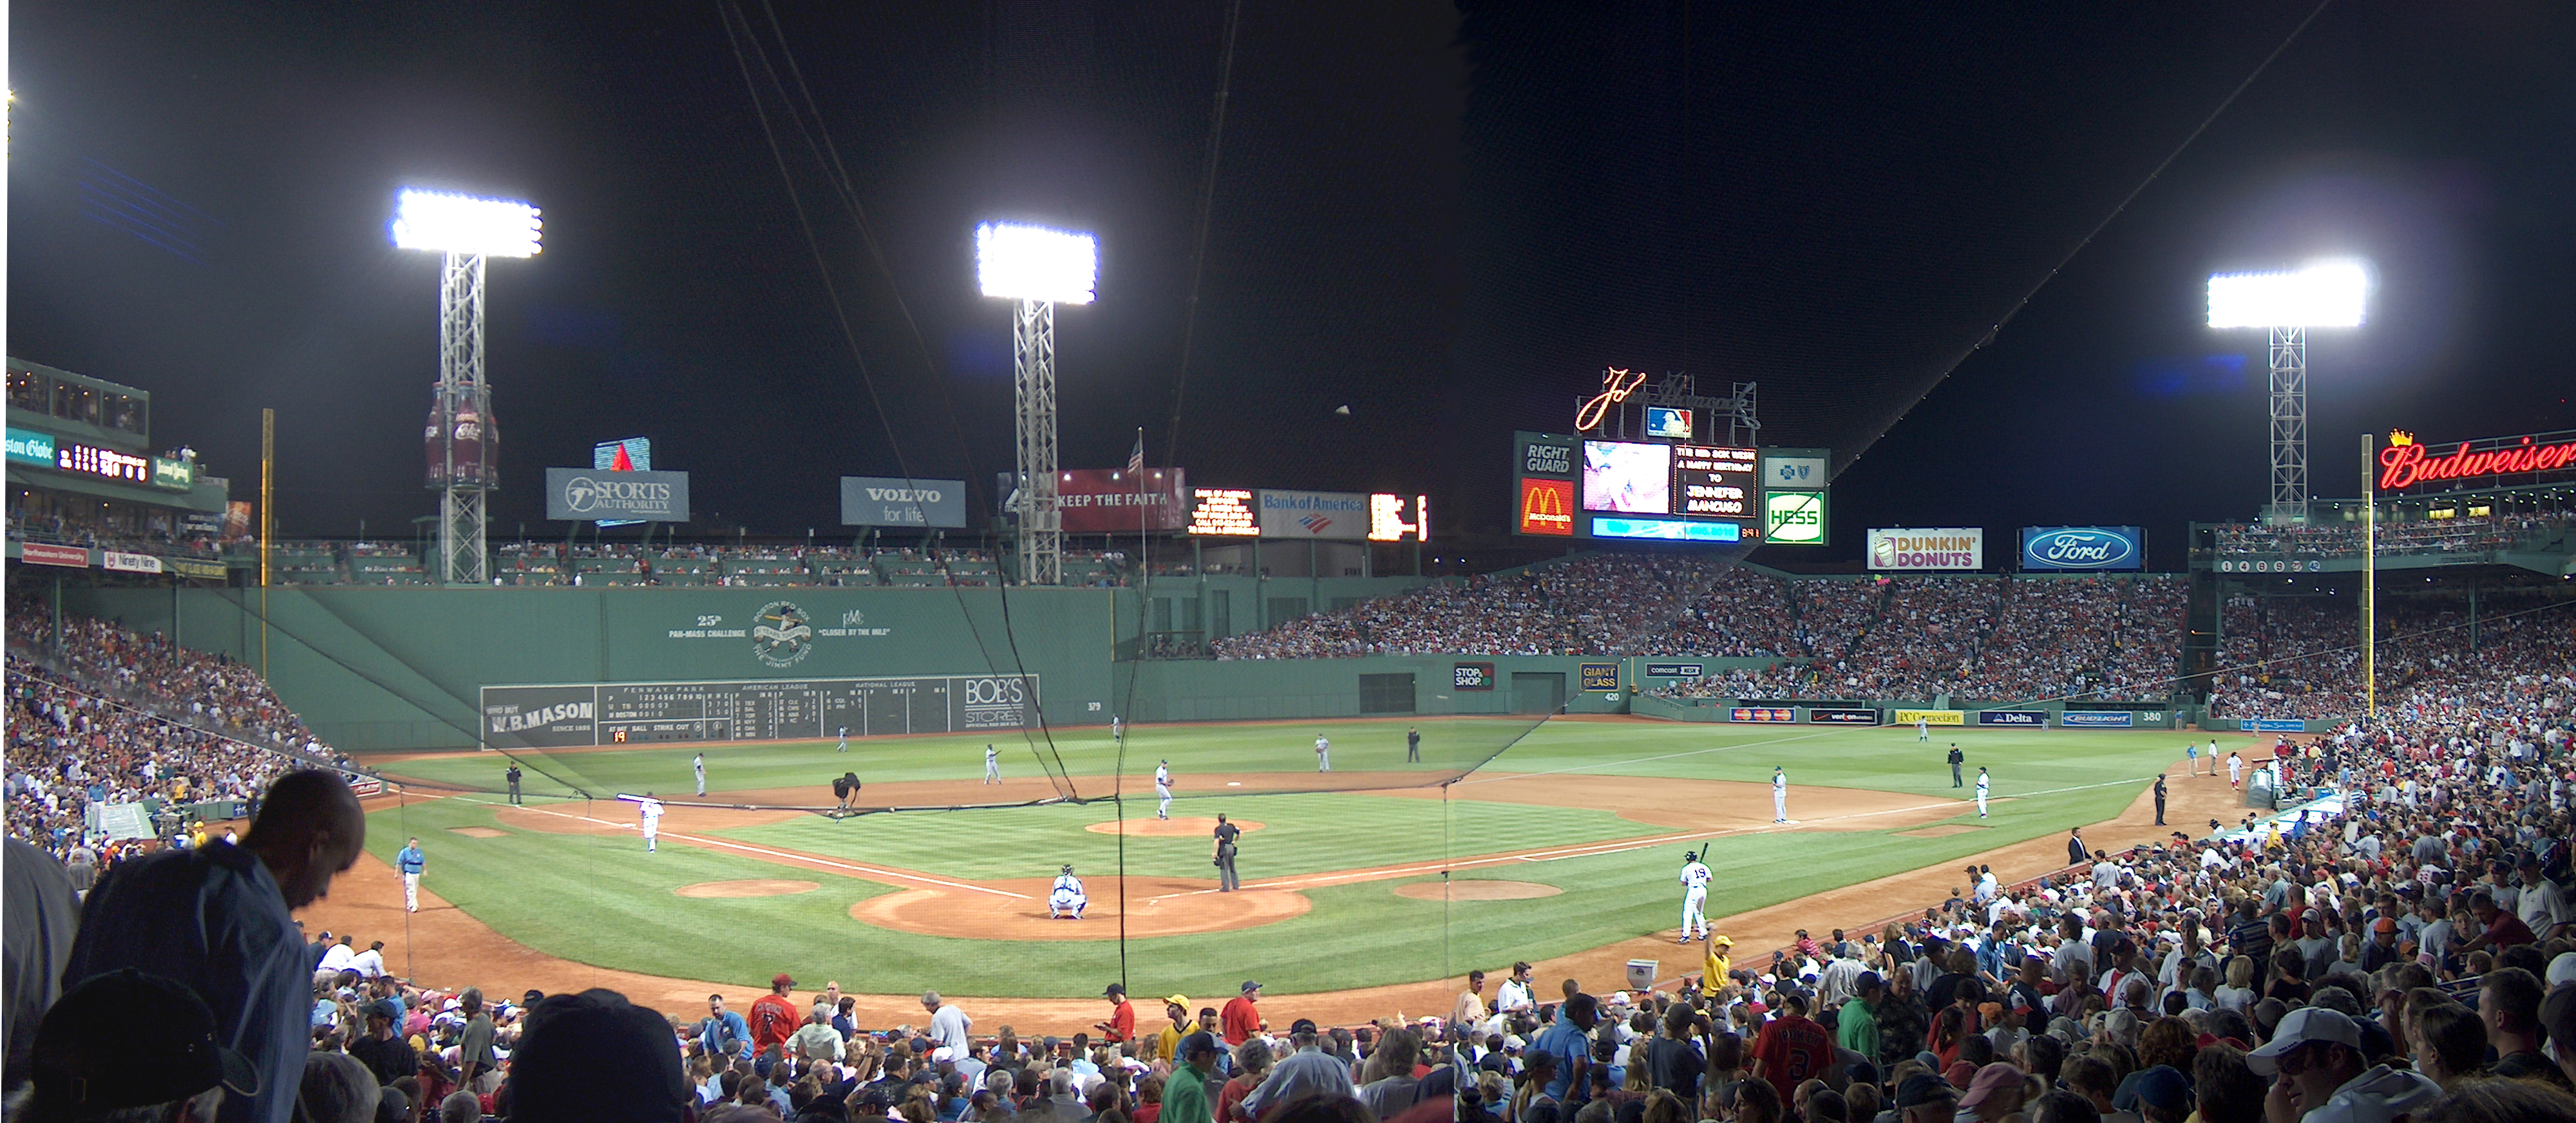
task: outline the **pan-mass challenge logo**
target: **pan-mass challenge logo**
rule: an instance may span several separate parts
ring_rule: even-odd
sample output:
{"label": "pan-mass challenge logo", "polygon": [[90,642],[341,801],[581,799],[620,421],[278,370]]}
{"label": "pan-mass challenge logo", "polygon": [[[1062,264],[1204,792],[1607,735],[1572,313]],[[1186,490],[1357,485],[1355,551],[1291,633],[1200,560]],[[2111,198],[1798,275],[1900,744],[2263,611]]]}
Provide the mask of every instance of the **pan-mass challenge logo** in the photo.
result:
{"label": "pan-mass challenge logo", "polygon": [[801,661],[812,651],[814,631],[805,612],[792,602],[776,601],[763,606],[756,615],[751,634],[755,655],[763,663],[773,667],[789,667]]}

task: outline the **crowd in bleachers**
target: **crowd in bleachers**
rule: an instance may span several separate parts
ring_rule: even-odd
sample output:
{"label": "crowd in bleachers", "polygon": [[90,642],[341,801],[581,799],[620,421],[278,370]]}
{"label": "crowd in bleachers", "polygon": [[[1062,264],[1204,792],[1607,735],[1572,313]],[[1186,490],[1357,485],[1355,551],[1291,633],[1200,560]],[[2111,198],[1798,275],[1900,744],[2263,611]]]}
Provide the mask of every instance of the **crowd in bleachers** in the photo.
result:
{"label": "crowd in bleachers", "polygon": [[[506,967],[480,979],[398,979],[363,934],[327,935],[278,952],[312,973],[262,981],[300,993],[246,1016],[291,1020],[283,1039],[245,1022],[243,982],[217,957],[167,968],[223,1007],[207,1012],[183,997],[151,1006],[155,1016],[216,1032],[293,1108],[235,1081],[245,1118],[905,1123],[2555,1123],[2576,1118],[2576,905],[2569,900],[2572,663],[2566,646],[2516,637],[2453,680],[2419,680],[2396,695],[2382,723],[2282,747],[2276,768],[2300,797],[2321,783],[2341,791],[2339,808],[2282,814],[2244,831],[2176,831],[2168,843],[2090,852],[2070,838],[2066,866],[2008,885],[1976,864],[1948,899],[1851,937],[1820,923],[1774,954],[1700,942],[1703,969],[1653,990],[1614,992],[1611,979],[1539,980],[1527,963],[1480,975],[1439,1015],[1317,1029],[1288,998],[1140,1011],[1112,992],[1108,1034],[1059,1039],[983,1031],[971,1005],[926,994],[920,1019],[896,1026],[859,1025],[837,984],[805,995],[783,974],[748,1010],[651,1011],[596,990],[575,996],[509,990]],[[45,1097],[104,1094],[64,1077],[65,1066],[158,1073],[173,1063],[111,1016],[48,1019],[28,1119],[73,1118]],[[136,905],[114,874],[93,892],[65,1004],[106,1003],[86,972],[119,965],[116,938]],[[271,840],[357,818],[283,784],[245,844],[311,891],[311,868]],[[1921,626],[1948,623],[1987,594],[1919,581],[1900,588],[1918,604],[1889,618]],[[14,723],[74,734],[88,727],[13,677]],[[179,1100],[217,1088],[220,1068],[194,1083],[130,1082]],[[12,772],[36,755],[80,752],[77,742],[12,743]],[[2056,603],[2079,614],[2109,612],[2102,589]]]}
{"label": "crowd in bleachers", "polygon": [[218,551],[218,541],[215,531],[172,522],[173,516],[160,512],[151,518],[152,526],[143,526],[130,519],[115,523],[81,510],[37,512],[14,505],[6,514],[6,534],[11,539],[167,556],[214,558]]}
{"label": "crowd in bleachers", "polygon": [[[2367,703],[2357,607],[2340,599],[2310,597],[2234,598],[2222,608],[2221,671],[2212,679],[2208,706],[2213,717],[2244,719],[2332,718],[2364,712]],[[2425,609],[2401,601],[2382,604],[2374,661],[2381,704],[2418,686],[2436,693],[2485,678],[2500,661],[2541,658],[2576,648],[2576,607],[2533,600],[2489,600],[2473,633],[2466,614],[2454,608]]]}
{"label": "crowd in bleachers", "polygon": [[1225,637],[1210,645],[1219,659],[1327,658],[1376,654],[1613,655],[1637,652],[1639,642],[1669,627],[1728,567],[1726,560],[1692,555],[1602,553],[1551,565],[1426,586],[1340,610],[1293,619],[1262,632]]}
{"label": "crowd in bleachers", "polygon": [[[2389,556],[2466,553],[2517,548],[2531,541],[2563,535],[2575,521],[2565,512],[2517,512],[2492,515],[2437,519],[2383,520],[2377,524],[2376,553]],[[2360,557],[2364,552],[2364,529],[2358,522],[2291,526],[2232,525],[2215,528],[2217,558],[2325,558]]]}

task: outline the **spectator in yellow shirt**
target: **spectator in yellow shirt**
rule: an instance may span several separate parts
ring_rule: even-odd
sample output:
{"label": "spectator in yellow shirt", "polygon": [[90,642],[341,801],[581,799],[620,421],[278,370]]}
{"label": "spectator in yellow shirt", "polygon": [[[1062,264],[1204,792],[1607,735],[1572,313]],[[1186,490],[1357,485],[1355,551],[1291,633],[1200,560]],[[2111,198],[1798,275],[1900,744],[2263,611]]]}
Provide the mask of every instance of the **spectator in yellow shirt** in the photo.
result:
{"label": "spectator in yellow shirt", "polygon": [[1729,936],[1710,934],[1704,938],[1705,954],[1703,968],[1702,989],[1704,994],[1715,995],[1727,985],[1731,962],[1730,954],[1733,941]]}

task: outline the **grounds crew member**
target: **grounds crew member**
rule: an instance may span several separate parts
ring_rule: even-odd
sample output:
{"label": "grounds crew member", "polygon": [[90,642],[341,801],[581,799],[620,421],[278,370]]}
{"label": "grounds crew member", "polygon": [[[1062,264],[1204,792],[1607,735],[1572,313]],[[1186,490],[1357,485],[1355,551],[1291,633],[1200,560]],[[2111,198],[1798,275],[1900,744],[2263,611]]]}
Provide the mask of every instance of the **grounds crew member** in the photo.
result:
{"label": "grounds crew member", "polygon": [[418,837],[409,838],[407,846],[397,853],[397,866],[403,881],[407,912],[417,912],[417,902],[419,883],[425,868],[425,856],[420,849]]}

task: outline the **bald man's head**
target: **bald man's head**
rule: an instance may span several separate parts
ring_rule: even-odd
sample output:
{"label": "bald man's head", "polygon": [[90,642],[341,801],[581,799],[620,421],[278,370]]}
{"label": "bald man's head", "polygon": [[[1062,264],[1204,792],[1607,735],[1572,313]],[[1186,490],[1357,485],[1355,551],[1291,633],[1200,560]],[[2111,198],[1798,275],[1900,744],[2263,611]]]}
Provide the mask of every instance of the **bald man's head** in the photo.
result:
{"label": "bald man's head", "polygon": [[308,768],[286,774],[271,785],[242,845],[260,859],[279,885],[289,909],[299,909],[327,895],[333,877],[351,867],[363,846],[366,824],[357,799],[338,773]]}

